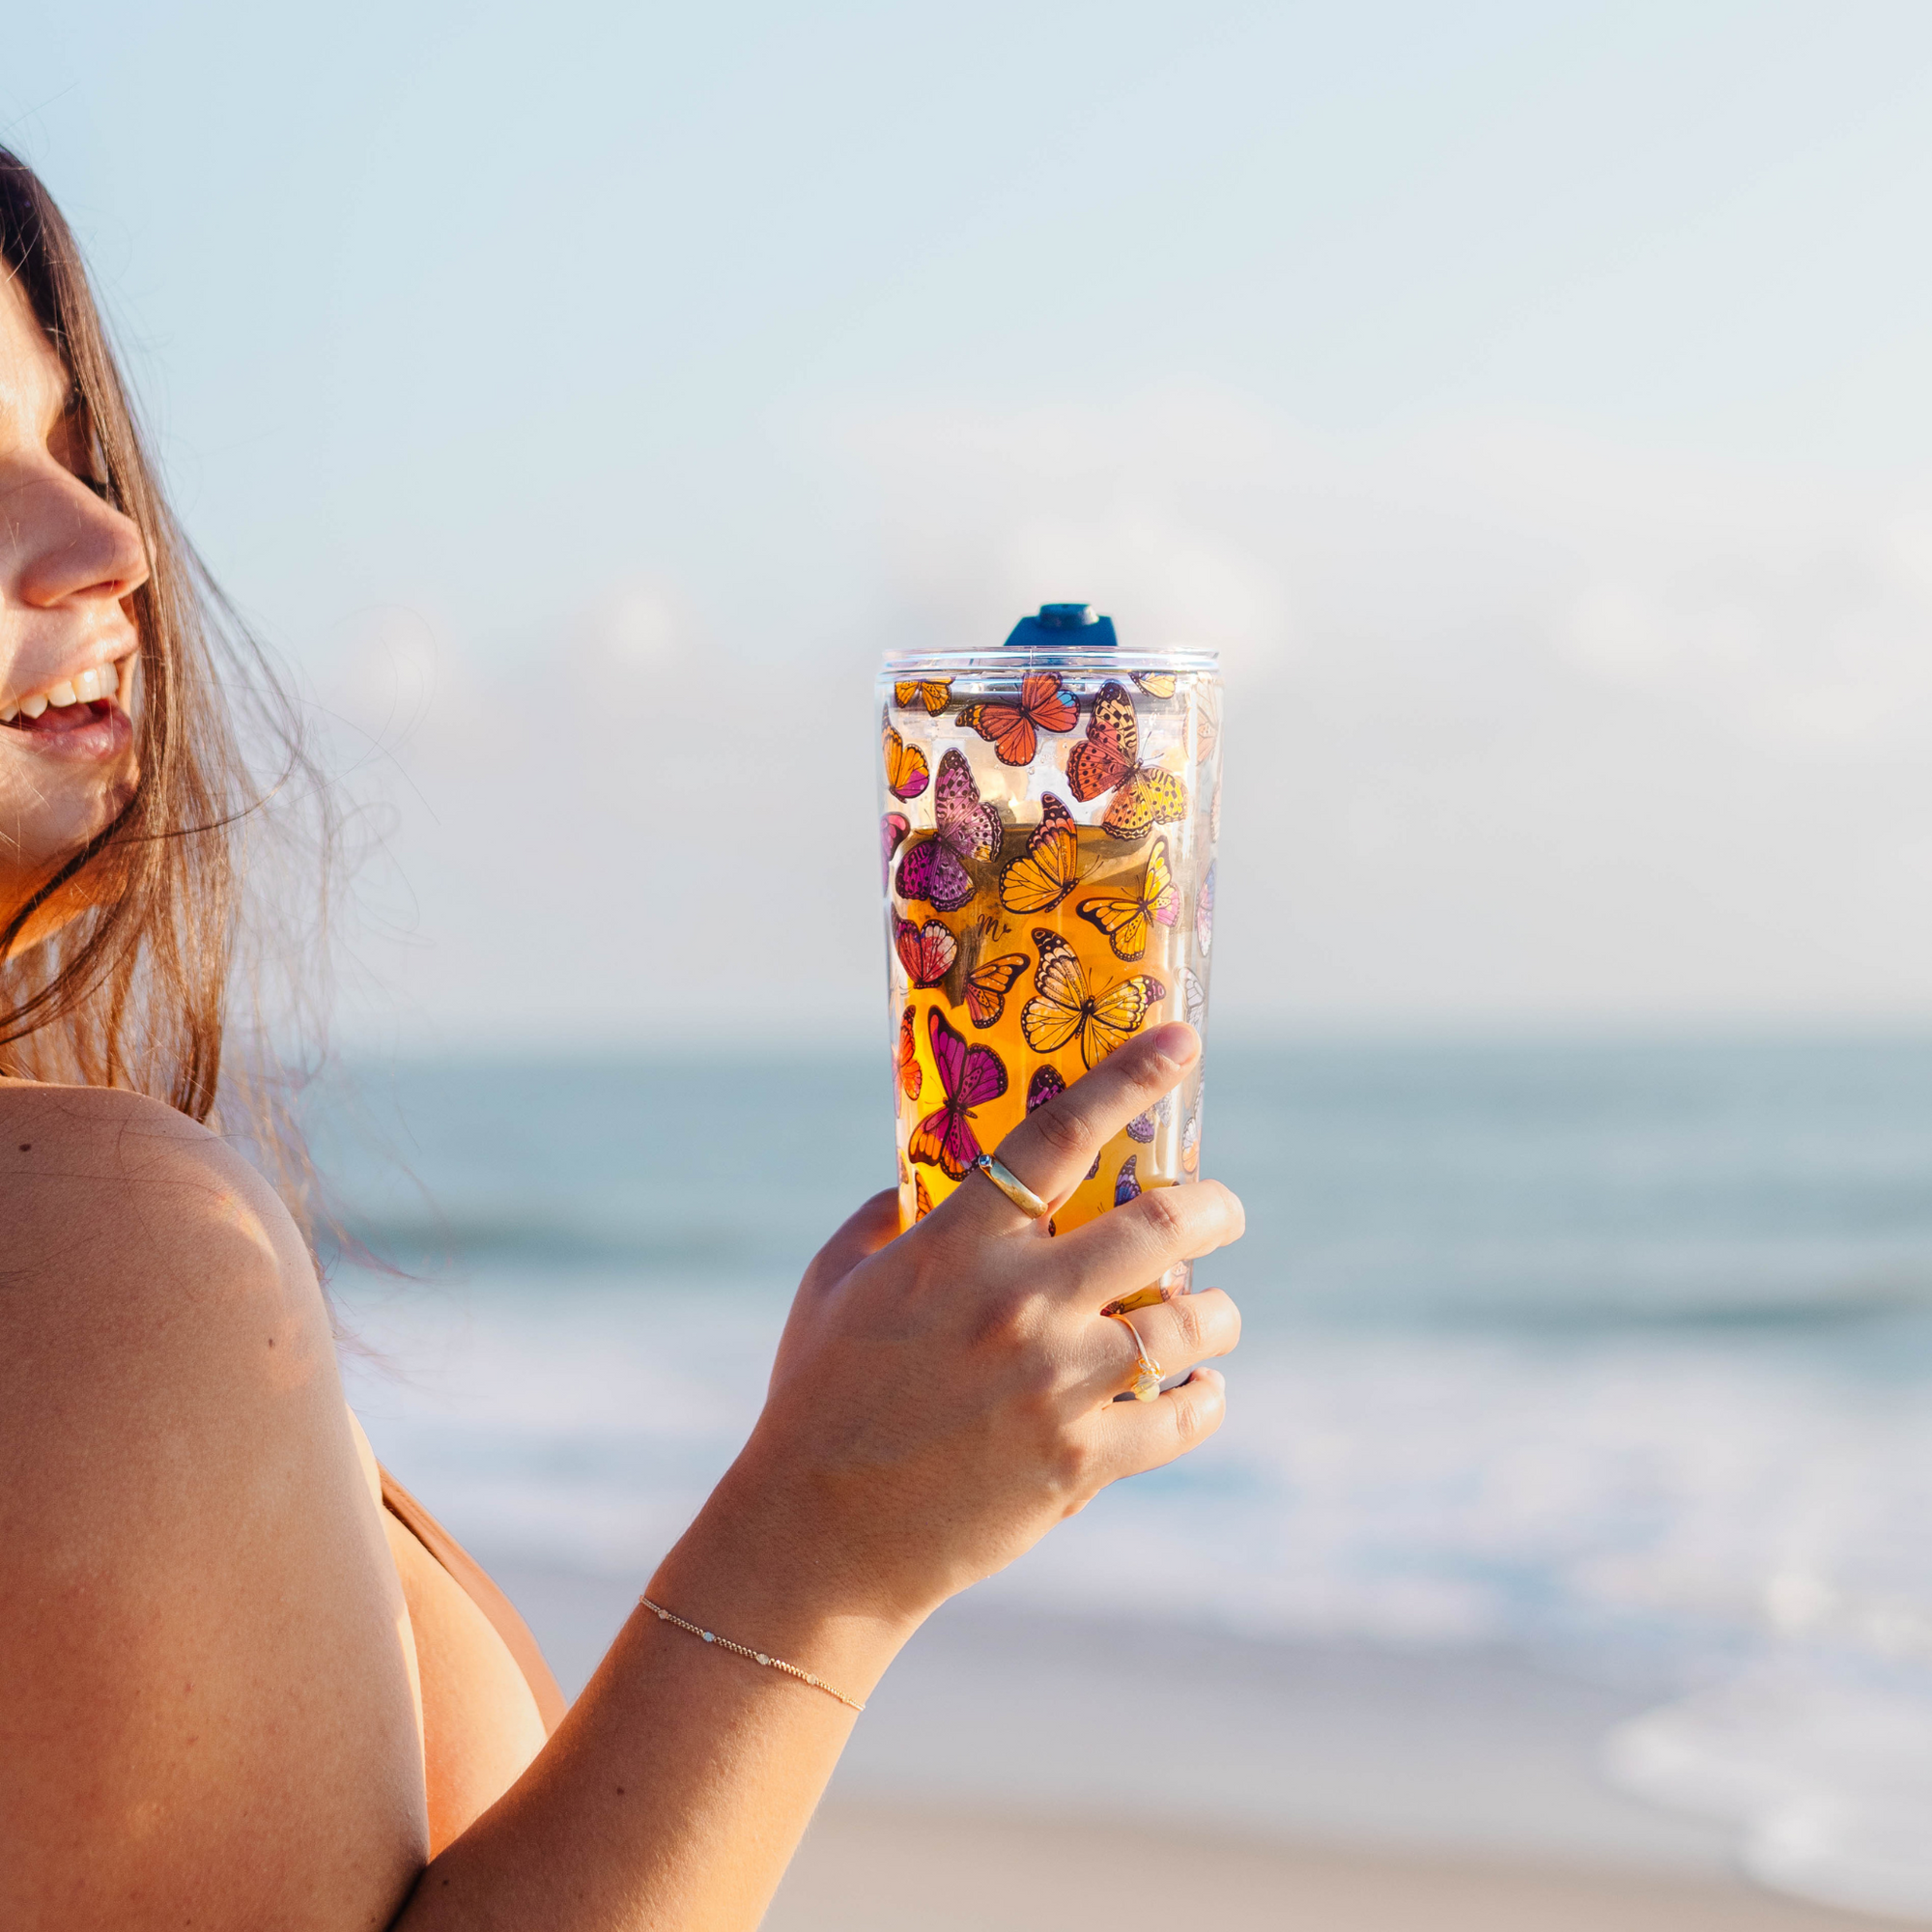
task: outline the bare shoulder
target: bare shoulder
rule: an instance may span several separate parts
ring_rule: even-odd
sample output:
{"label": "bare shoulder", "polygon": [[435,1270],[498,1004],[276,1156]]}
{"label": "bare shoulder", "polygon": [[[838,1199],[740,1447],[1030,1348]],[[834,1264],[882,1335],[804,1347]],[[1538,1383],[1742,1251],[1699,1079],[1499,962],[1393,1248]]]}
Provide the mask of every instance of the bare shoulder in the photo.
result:
{"label": "bare shoulder", "polygon": [[271,1187],[221,1139],[161,1105],[123,1092],[0,1085],[0,1653],[9,1660],[0,1791],[11,1854],[0,1865],[0,1923],[368,1926],[384,1922],[423,1854],[421,1775],[398,1589],[342,1402],[327,1308],[299,1236]]}
{"label": "bare shoulder", "polygon": [[[293,1222],[267,1181],[217,1135],[159,1102],[122,1091],[0,1082],[0,1208],[10,1235],[0,1268],[0,1321],[104,1314],[87,1306],[96,1288],[111,1287],[114,1302],[131,1313],[165,1285],[172,1302],[181,1289],[231,1298],[238,1292],[287,1301],[294,1315],[305,1301],[321,1306],[312,1268]],[[44,1284],[51,1268],[65,1289],[51,1310],[21,1291]]]}

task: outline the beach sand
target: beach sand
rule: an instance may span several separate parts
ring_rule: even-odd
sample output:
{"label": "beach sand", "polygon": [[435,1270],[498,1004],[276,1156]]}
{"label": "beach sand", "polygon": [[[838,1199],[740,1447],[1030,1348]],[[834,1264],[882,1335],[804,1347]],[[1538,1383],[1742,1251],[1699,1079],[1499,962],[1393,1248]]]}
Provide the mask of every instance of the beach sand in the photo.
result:
{"label": "beach sand", "polygon": [[[1733,1828],[1652,1807],[1607,1785],[1600,1770],[1601,1741],[1612,1726],[1670,1693],[1666,1682],[1499,1649],[1408,1650],[1348,1642],[1272,1643],[1211,1630],[1045,1615],[984,1592],[947,1607],[921,1632],[874,1694],[767,1923],[770,1932],[1052,1932],[1092,1925],[1300,1932],[1870,1932],[1883,1923],[1768,1894],[1735,1875]],[[506,1565],[497,1570],[571,1693],[585,1680],[644,1579],[586,1577]]]}
{"label": "beach sand", "polygon": [[1192,1932],[1872,1932],[1881,1923],[1767,1895],[1722,1879],[1694,1880],[1501,1861],[1375,1854],[1217,1837],[1159,1820],[1140,1827],[845,1804],[828,1804],[810,1833],[765,1922],[765,1932],[1065,1932],[1076,1927],[1188,1929]]}

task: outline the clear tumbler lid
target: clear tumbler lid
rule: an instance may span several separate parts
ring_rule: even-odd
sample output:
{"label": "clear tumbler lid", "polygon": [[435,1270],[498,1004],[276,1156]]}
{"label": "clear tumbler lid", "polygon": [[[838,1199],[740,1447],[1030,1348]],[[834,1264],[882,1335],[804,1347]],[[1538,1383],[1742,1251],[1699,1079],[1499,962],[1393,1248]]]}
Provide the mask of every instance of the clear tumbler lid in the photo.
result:
{"label": "clear tumbler lid", "polygon": [[[1022,616],[999,648],[969,650],[915,650],[887,652],[886,667],[895,671],[928,673],[1013,670],[1016,663],[1070,670],[1111,670],[1119,660],[1120,643],[1112,617],[1097,613],[1091,604],[1065,602],[1042,604],[1037,615]],[[1139,670],[1213,671],[1219,655],[1208,649],[1172,649],[1133,653],[1133,666]]]}

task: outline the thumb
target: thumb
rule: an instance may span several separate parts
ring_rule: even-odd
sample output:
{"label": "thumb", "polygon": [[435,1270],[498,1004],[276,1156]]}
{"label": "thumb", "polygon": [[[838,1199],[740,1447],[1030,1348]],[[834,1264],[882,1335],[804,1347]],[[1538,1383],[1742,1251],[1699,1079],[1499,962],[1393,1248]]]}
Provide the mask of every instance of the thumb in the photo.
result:
{"label": "thumb", "polygon": [[844,1278],[858,1264],[897,1236],[900,1231],[898,1196],[896,1188],[888,1188],[868,1199],[838,1228],[810,1263],[801,1282],[801,1299],[821,1294]]}

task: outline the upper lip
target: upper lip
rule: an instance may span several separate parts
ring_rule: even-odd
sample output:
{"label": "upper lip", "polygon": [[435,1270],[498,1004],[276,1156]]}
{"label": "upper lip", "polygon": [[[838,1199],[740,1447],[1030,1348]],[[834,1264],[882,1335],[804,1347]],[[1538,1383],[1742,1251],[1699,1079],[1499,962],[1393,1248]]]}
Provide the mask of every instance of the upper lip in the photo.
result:
{"label": "upper lip", "polygon": [[114,672],[117,691],[121,682],[121,665],[134,653],[130,647],[113,655],[91,654],[17,689],[0,696],[0,710],[17,706],[38,694],[44,694],[63,683],[71,683],[86,671],[106,669]]}

